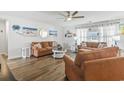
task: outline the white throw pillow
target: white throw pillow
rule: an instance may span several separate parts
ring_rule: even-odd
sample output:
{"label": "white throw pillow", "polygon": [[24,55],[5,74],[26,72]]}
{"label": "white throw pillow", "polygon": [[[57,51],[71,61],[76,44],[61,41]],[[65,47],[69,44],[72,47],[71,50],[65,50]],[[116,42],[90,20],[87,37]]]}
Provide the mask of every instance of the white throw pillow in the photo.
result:
{"label": "white throw pillow", "polygon": [[87,44],[85,43],[81,43],[82,48],[83,47],[87,47]]}
{"label": "white throw pillow", "polygon": [[41,44],[39,43],[38,43],[34,45],[34,47],[41,48],[42,48]]}
{"label": "white throw pillow", "polygon": [[100,43],[98,46],[98,48],[103,48],[104,46],[105,45]]}

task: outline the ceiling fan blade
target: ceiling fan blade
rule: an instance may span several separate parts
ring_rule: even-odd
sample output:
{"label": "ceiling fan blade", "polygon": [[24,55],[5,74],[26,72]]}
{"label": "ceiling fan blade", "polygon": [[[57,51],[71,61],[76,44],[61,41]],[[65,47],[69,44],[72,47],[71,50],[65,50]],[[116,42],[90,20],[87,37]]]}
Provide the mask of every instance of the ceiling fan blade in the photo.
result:
{"label": "ceiling fan blade", "polygon": [[55,18],[58,19],[66,19],[64,18]]}
{"label": "ceiling fan blade", "polygon": [[66,15],[64,15],[64,14],[59,12],[58,14],[64,17],[66,17]]}
{"label": "ceiling fan blade", "polygon": [[78,12],[79,11],[75,11],[72,15],[73,16],[75,16]]}
{"label": "ceiling fan blade", "polygon": [[74,16],[76,17],[71,17],[74,18],[84,18],[84,16]]}
{"label": "ceiling fan blade", "polygon": [[69,18],[70,15],[70,11],[66,11],[68,15]]}

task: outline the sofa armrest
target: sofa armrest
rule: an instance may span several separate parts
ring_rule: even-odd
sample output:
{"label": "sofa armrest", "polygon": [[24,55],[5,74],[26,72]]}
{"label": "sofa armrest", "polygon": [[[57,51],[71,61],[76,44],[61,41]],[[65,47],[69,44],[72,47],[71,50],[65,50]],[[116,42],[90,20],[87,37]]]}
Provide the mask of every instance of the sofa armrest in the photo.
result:
{"label": "sofa armrest", "polygon": [[38,47],[36,47],[32,46],[33,51],[34,50],[38,50]]}
{"label": "sofa armrest", "polygon": [[64,56],[65,68],[65,73],[68,79],[71,80],[75,81],[82,80],[83,80],[83,73],[81,69],[77,66],[75,65],[73,60],[72,59],[72,58],[67,55]]}
{"label": "sofa armrest", "polygon": [[74,65],[74,61],[73,60],[70,56],[66,55],[64,55],[64,60],[65,64],[72,65]]}
{"label": "sofa armrest", "polygon": [[98,60],[86,61],[84,63],[84,77],[85,75],[84,79],[87,80],[124,80],[124,57],[110,57],[112,58],[96,59]]}
{"label": "sofa armrest", "polygon": [[38,47],[36,47],[32,46],[31,48],[31,52],[33,56],[38,57],[38,53],[39,51]]}

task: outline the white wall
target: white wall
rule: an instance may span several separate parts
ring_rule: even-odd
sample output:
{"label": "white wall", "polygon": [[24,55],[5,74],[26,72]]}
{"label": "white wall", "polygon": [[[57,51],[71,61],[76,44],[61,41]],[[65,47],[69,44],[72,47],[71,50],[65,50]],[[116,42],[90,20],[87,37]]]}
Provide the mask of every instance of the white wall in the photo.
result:
{"label": "white wall", "polygon": [[[52,41],[56,41],[61,44],[62,44],[62,31],[63,29],[61,27],[52,25],[48,23],[46,23],[39,21],[36,20],[36,22],[33,18],[33,20],[25,18],[18,17],[6,15],[4,14],[0,14],[0,19],[4,19],[7,20],[9,28],[7,31],[8,41],[8,59],[12,59],[14,58],[21,57],[21,48],[26,47],[30,47],[31,43],[31,42],[36,41],[42,41],[46,40],[50,41],[54,40]],[[40,36],[34,37],[25,37],[16,33],[16,32],[12,30],[12,25],[19,25],[33,27],[47,29],[54,29],[58,31],[58,33],[57,37],[53,37],[41,38]]]}
{"label": "white wall", "polygon": [[[10,59],[14,58],[21,57],[21,48],[26,47],[30,47],[31,43],[31,42],[36,41],[45,41],[43,40],[52,41],[57,41],[59,43],[63,42],[61,40],[61,32],[62,32],[60,28],[55,27],[51,25],[42,23],[29,20],[23,19],[9,19],[9,24],[10,28],[9,26],[10,29],[8,35],[8,58]],[[12,29],[12,25],[16,25],[15,24],[28,26],[33,27],[40,28],[49,29],[47,28],[56,29],[58,31],[58,35],[57,37],[53,37],[41,38],[40,36],[34,37],[26,37],[18,34],[14,31]]]}
{"label": "white wall", "polygon": [[73,26],[67,26],[69,27],[65,27],[63,33],[63,43],[65,48],[70,49],[72,45],[75,45],[74,37],[69,38],[65,37],[65,35],[67,32],[68,31],[72,33],[76,33],[75,27]]}

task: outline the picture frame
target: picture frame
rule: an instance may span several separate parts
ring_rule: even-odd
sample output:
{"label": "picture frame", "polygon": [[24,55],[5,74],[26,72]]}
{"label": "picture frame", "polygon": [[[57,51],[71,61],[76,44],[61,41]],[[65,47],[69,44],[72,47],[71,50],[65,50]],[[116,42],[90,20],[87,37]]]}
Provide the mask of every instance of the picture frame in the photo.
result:
{"label": "picture frame", "polygon": [[57,30],[49,30],[49,36],[52,36],[57,37]]}
{"label": "picture frame", "polygon": [[27,26],[13,25],[12,26],[12,30],[16,32],[17,34],[28,37],[33,37],[38,36],[38,29],[35,27]]}

